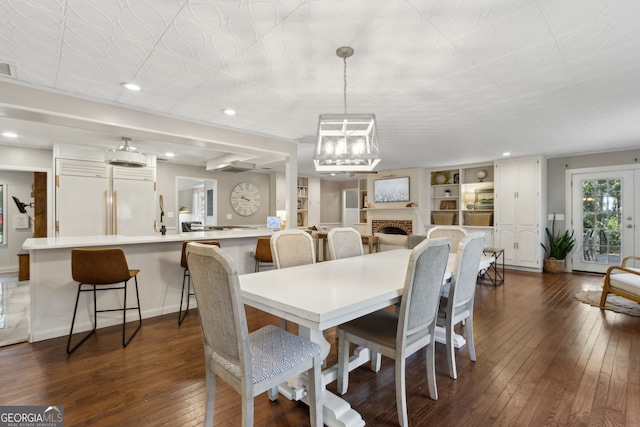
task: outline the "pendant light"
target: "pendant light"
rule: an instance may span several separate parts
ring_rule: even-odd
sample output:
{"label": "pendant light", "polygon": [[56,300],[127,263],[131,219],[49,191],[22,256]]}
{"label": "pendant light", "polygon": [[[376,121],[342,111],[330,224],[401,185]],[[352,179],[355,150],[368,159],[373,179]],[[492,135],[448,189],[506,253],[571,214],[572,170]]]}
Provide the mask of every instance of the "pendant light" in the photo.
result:
{"label": "pendant light", "polygon": [[355,51],[350,47],[341,47],[336,50],[337,57],[343,58],[344,66],[344,114],[320,114],[319,120],[316,145],[314,155],[314,161],[316,172],[371,172],[381,160],[377,142],[377,134],[375,114],[347,114],[347,71],[346,59],[352,56]]}
{"label": "pendant light", "polygon": [[122,145],[115,149],[105,151],[105,162],[112,165],[130,167],[143,167],[147,165],[147,157],[144,153],[138,152],[136,148],[129,145],[131,139],[126,137],[122,137]]}

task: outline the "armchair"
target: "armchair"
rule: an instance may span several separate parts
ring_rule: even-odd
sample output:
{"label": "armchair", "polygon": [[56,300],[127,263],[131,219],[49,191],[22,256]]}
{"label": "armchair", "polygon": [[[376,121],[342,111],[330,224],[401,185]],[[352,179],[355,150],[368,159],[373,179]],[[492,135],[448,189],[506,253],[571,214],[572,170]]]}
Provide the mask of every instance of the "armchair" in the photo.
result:
{"label": "armchair", "polygon": [[640,260],[640,257],[632,256],[628,256],[623,259],[621,266],[610,266],[607,271],[604,280],[602,295],[599,306],[603,310],[607,297],[609,293],[615,294],[634,301],[640,304],[640,269],[637,268],[627,267],[627,263],[632,260]]}

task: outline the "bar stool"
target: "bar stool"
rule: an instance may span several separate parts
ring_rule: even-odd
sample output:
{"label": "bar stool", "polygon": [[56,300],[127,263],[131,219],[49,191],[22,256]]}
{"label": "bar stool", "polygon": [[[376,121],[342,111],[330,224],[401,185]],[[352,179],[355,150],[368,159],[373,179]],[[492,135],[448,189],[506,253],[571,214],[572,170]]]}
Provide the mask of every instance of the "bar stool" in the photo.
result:
{"label": "bar stool", "polygon": [[261,263],[272,266],[273,262],[270,244],[270,237],[258,237],[254,254],[255,262],[255,272],[261,271],[260,270]]}
{"label": "bar stool", "polygon": [[[107,248],[105,249],[73,249],[71,254],[72,276],[75,281],[79,282],[77,295],[67,346],[67,353],[71,353],[96,331],[97,325],[97,312],[123,311],[122,334],[122,343],[125,348],[141,327],[142,321],[137,279],[138,270],[129,270],[124,251],[119,248]],[[70,348],[80,295],[83,292],[93,292],[93,306],[94,310],[93,329],[80,340],[74,347]],[[123,308],[97,310],[97,291],[124,290],[124,299]],[[126,340],[126,316],[127,310],[138,310],[138,325],[132,335]],[[137,302],[137,306],[127,308],[127,285],[130,278],[134,278]],[[84,290],[84,286],[92,287]],[[121,283],[121,286],[112,286]]]}
{"label": "bar stool", "polygon": [[[182,289],[179,313],[178,323],[180,327],[189,310],[189,304],[191,296],[195,296],[195,294],[191,289],[191,285],[190,276],[187,263],[186,250],[187,244],[193,241],[184,241],[182,246],[181,263],[181,267],[184,269],[183,274]],[[195,241],[195,242],[203,244],[215,245],[220,247],[220,243],[217,241]],[[185,292],[185,283],[187,290],[186,307],[182,315]]]}

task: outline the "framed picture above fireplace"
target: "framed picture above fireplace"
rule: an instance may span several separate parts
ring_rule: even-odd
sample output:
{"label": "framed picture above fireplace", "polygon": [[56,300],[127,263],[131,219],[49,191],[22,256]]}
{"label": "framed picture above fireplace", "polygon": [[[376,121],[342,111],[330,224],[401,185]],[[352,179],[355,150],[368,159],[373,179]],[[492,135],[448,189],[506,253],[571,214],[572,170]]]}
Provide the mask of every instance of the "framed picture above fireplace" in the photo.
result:
{"label": "framed picture above fireplace", "polygon": [[373,181],[374,195],[374,202],[378,203],[393,202],[410,202],[410,177],[399,177],[394,178],[378,179]]}

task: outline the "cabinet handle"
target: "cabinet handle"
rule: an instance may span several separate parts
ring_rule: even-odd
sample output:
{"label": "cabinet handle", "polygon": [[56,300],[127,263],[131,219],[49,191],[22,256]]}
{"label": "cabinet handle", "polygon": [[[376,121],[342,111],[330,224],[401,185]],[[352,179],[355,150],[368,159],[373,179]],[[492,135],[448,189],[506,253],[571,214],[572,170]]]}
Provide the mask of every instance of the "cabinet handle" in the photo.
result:
{"label": "cabinet handle", "polygon": [[114,227],[114,233],[112,234],[117,235],[118,233],[118,214],[117,191],[113,191],[113,207]]}
{"label": "cabinet handle", "polygon": [[108,192],[106,189],[104,192],[104,197],[105,221],[104,226],[105,224],[105,233],[103,234],[108,235],[109,233],[109,219],[108,208],[109,210],[108,201]]}

